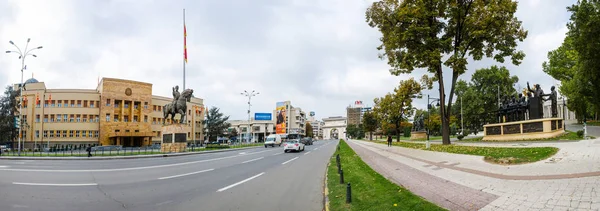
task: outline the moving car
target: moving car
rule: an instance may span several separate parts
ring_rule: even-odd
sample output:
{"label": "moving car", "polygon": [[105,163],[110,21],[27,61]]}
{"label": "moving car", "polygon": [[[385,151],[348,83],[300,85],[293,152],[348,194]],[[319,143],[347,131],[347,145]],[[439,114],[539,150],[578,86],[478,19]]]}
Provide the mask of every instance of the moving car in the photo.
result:
{"label": "moving car", "polygon": [[269,147],[267,146],[275,147],[275,145],[281,146],[282,141],[282,137],[280,135],[276,134],[272,134],[268,136],[267,137],[264,143],[265,148]]}
{"label": "moving car", "polygon": [[305,147],[305,146],[301,141],[296,139],[297,140],[292,140],[285,143],[284,146],[284,153],[286,153],[289,151],[295,151],[297,152],[304,151]]}
{"label": "moving car", "polygon": [[305,144],[306,145],[313,145],[313,139],[309,137],[306,137],[301,139],[301,143]]}

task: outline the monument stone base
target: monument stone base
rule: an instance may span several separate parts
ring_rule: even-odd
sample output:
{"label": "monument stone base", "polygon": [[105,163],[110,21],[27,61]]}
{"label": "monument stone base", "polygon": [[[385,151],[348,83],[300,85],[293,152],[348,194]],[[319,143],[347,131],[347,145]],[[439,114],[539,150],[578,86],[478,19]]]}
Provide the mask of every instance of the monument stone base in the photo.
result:
{"label": "monument stone base", "polygon": [[411,132],[410,140],[414,140],[425,139],[427,138],[427,134],[426,131],[413,131],[415,132]]}
{"label": "monument stone base", "polygon": [[562,118],[546,118],[542,119],[538,119],[501,123],[484,125],[484,136],[482,140],[487,141],[489,140],[500,141],[531,140],[553,138],[562,135],[565,131]]}
{"label": "monument stone base", "polygon": [[161,152],[168,152],[166,153],[175,152],[185,152],[187,149],[187,132],[185,131],[184,124],[174,123],[176,124],[166,125],[162,126],[161,131],[162,136],[161,147]]}

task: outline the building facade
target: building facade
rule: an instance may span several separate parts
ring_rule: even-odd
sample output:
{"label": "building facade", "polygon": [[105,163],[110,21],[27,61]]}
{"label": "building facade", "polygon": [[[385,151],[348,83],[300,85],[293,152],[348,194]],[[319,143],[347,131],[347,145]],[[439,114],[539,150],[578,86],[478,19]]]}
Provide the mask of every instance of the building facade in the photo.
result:
{"label": "building facade", "polygon": [[[272,112],[275,120],[282,117],[279,116],[280,112],[279,108],[283,108],[285,115],[282,120],[285,122],[285,129],[284,127],[285,132],[282,130],[280,134],[284,134],[288,136],[288,138],[297,138],[305,136],[305,132],[306,114],[301,108],[292,106],[291,101],[286,101],[282,102],[279,102],[277,108]],[[277,126],[277,120],[276,123]]]}
{"label": "building facade", "polygon": [[323,133],[323,139],[334,139],[345,138],[346,131],[347,121],[346,117],[337,116],[335,117],[331,117],[325,118],[323,119],[323,123],[324,123],[322,127]]}
{"label": "building facade", "polygon": [[241,140],[245,142],[264,142],[265,138],[269,135],[275,133],[275,122],[272,120],[256,120],[252,119],[249,125],[247,120],[234,120],[228,121],[231,125],[228,130],[228,133],[231,134],[231,131],[236,130],[238,135],[237,135],[236,139]]}
{"label": "building facade", "polygon": [[[23,101],[23,109],[19,111],[23,116],[22,135],[25,147],[46,147],[58,144],[85,144],[135,146],[145,146],[160,142],[162,137],[160,133],[163,119],[163,109],[164,105],[171,102],[171,98],[156,96],[152,96],[152,84],[128,80],[109,78],[103,78],[99,83],[96,89],[47,89],[44,83],[32,78],[24,82]],[[203,119],[203,100],[199,98],[192,98],[188,105],[188,112],[187,121],[188,141],[192,142],[203,139],[201,120]],[[15,84],[15,89],[19,89],[19,84]]]}

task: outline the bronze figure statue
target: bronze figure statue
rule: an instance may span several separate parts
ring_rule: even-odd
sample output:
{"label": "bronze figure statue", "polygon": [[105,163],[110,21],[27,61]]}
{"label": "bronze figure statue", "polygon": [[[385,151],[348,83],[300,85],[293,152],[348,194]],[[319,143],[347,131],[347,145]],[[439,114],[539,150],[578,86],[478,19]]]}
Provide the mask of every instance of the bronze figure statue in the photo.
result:
{"label": "bronze figure statue", "polygon": [[184,90],[181,94],[178,91],[178,86],[174,86],[176,87],[173,87],[173,94],[174,98],[173,102],[165,105],[163,111],[164,116],[163,123],[164,125],[165,121],[170,114],[172,122],[176,122],[174,118],[176,114],[180,114],[181,116],[180,122],[178,122],[182,124],[185,123],[185,119],[187,112],[187,106],[186,102],[190,102],[192,95],[193,91],[192,89],[188,89]]}
{"label": "bronze figure statue", "polygon": [[556,117],[558,116],[557,105],[557,93],[555,90],[555,86],[552,86],[551,89],[551,93],[549,94],[543,95],[549,97],[543,100],[546,101],[550,100],[551,102],[551,113],[552,117]]}

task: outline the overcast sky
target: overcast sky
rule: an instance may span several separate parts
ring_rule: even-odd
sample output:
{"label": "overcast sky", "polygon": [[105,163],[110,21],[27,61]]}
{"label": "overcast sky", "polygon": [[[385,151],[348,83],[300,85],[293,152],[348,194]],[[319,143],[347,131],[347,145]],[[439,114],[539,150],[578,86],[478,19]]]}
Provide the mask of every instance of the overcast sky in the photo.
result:
{"label": "overcast sky", "polygon": [[[38,58],[28,57],[26,63],[25,80],[33,74],[35,78],[46,83],[47,88],[73,88],[96,89],[98,77],[120,78],[152,83],[154,95],[171,96],[171,87],[178,85],[182,88],[183,32],[183,7],[186,11],[188,60],[187,69],[187,88],[193,88],[195,96],[205,99],[206,106],[216,106],[233,119],[246,119],[247,99],[239,94],[244,90],[258,90],[260,94],[252,99],[253,112],[271,112],[278,101],[290,100],[293,105],[307,111],[315,111],[318,119],[330,116],[346,116],[345,108],[358,99],[371,106],[374,98],[385,95],[410,75],[397,77],[389,74],[386,62],[377,58],[380,33],[365,23],[365,10],[373,0],[187,0],[51,0],[0,0],[0,50],[14,50],[8,40],[12,40],[23,49],[27,39],[31,37],[31,46],[43,45],[43,49],[36,51]],[[529,33],[528,38],[519,46],[527,55],[521,65],[517,67],[509,63],[504,64],[520,79],[520,83],[524,88],[526,81],[540,83],[546,91],[556,82],[542,71],[541,63],[546,60],[547,52],[556,48],[561,44],[567,30],[566,25],[570,15],[565,9],[576,0],[526,0],[520,2],[517,15]],[[0,86],[20,82],[20,63],[16,55],[3,53],[0,57]],[[468,72],[459,78],[467,80],[476,69],[498,64],[490,60],[470,62]],[[417,107],[425,107],[425,99],[416,101]],[[439,96],[435,88],[423,93]],[[411,77],[420,78],[419,72],[415,72]]]}

